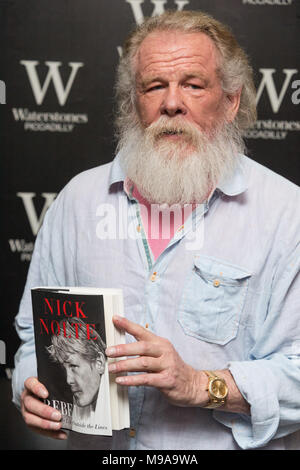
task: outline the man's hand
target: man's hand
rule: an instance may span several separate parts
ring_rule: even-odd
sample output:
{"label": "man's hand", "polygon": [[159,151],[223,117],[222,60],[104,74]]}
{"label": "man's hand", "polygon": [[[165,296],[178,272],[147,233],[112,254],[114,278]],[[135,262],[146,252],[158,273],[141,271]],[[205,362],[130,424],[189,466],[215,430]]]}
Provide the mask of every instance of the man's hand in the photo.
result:
{"label": "man's hand", "polygon": [[117,361],[109,365],[109,371],[114,373],[127,372],[142,372],[137,375],[121,376],[116,378],[116,382],[123,385],[132,386],[152,386],[158,388],[167,398],[170,402],[179,406],[204,406],[208,401],[208,396],[204,386],[207,384],[207,376],[201,371],[197,371],[183,361],[173,346],[167,339],[157,336],[145,328],[122,317],[115,316],[113,320],[116,327],[127,332],[135,337],[138,342],[118,345],[107,349],[106,353],[108,357],[114,358],[126,356],[130,358]]}
{"label": "man's hand", "polygon": [[57,439],[67,439],[67,433],[60,431],[61,425],[61,416],[60,412],[49,406],[43,403],[40,399],[44,399],[48,397],[48,392],[42,383],[40,383],[36,377],[29,377],[24,384],[25,388],[21,396],[21,410],[25,423],[34,431],[40,434]]}

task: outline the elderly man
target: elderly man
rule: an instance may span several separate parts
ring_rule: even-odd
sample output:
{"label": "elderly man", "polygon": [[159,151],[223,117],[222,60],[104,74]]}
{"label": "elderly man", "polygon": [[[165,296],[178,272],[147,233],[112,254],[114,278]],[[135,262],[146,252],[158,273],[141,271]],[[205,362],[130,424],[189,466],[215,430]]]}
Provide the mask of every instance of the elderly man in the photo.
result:
{"label": "elderly man", "polygon": [[[118,153],[113,162],[80,174],[67,185],[50,208],[38,237],[24,295],[16,321],[17,329],[23,343],[16,356],[14,379],[14,402],[20,404],[26,424],[54,437],[63,438],[58,415],[37,399],[48,394],[36,378],[29,288],[34,285],[73,285],[123,288],[126,318],[114,318],[115,326],[127,332],[127,344],[107,349],[106,354],[111,357],[128,357],[110,366],[110,372],[128,372],[115,380],[130,391],[131,429],[116,433],[111,440],[102,437],[84,444],[82,437],[69,436],[73,447],[125,449],[282,449],[299,447],[300,411],[300,367],[299,284],[299,192],[296,186],[244,156],[242,132],[255,121],[255,95],[251,70],[245,54],[227,28],[202,12],[168,12],[161,16],[146,20],[127,40],[118,71],[117,87],[118,109]],[[170,207],[176,206],[179,217],[163,217]]]}

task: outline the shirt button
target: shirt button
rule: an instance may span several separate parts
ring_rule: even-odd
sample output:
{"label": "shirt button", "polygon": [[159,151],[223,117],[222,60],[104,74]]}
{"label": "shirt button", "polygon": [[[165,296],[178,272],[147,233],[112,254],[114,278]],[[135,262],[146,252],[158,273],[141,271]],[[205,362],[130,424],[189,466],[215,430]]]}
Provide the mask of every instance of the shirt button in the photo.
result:
{"label": "shirt button", "polygon": [[153,272],[153,273],[150,279],[151,279],[152,283],[153,282],[156,280],[157,272]]}
{"label": "shirt button", "polygon": [[220,283],[221,282],[217,279],[216,278],[213,282],[213,284],[215,287],[219,287]]}
{"label": "shirt button", "polygon": [[129,431],[129,436],[133,438],[134,437],[136,436],[136,430],[133,428],[132,427]]}

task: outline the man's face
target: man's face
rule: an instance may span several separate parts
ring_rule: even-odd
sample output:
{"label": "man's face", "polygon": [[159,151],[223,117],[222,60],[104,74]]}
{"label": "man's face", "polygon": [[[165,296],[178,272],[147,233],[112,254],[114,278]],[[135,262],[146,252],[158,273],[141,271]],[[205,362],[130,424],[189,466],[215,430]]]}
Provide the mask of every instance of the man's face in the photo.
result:
{"label": "man's face", "polygon": [[[223,119],[226,108],[228,120],[233,119],[238,103],[233,103],[229,106],[228,98],[222,90],[220,79],[217,73],[217,50],[211,39],[203,33],[155,32],[147,36],[141,45],[136,58],[137,98],[137,110],[143,127],[147,127],[164,115],[170,118],[184,119],[209,135],[219,121]],[[164,139],[179,140],[181,135],[165,134]]]}
{"label": "man's face", "polygon": [[240,91],[230,97],[223,91],[217,69],[218,55],[215,45],[205,34],[199,33],[188,34],[174,32],[154,32],[148,35],[141,44],[134,60],[134,70],[136,74],[136,107],[131,115],[132,119],[125,122],[119,143],[123,168],[128,178],[136,185],[140,192],[150,203],[165,204],[178,204],[201,203],[206,199],[222,178],[228,177],[234,170],[238,153],[242,153],[244,148],[241,135],[233,122],[239,106]]}
{"label": "man's face", "polygon": [[101,379],[101,374],[103,371],[99,369],[99,364],[95,361],[91,362],[86,360],[83,356],[77,353],[72,353],[71,357],[63,365],[65,369],[67,382],[70,386],[73,394],[76,405],[80,407],[84,407],[93,403],[97,398],[99,388]]}

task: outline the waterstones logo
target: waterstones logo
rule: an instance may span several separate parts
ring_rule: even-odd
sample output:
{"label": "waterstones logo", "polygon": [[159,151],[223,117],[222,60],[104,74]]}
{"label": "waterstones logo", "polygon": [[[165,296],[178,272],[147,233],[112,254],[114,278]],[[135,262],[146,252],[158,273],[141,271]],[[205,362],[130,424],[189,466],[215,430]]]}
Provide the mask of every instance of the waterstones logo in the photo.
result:
{"label": "waterstones logo", "polygon": [[[125,2],[129,4],[131,8],[132,14],[137,25],[140,25],[144,20],[145,16],[143,10],[143,6],[146,0],[125,0]],[[168,0],[150,0],[153,7],[151,15],[152,17],[158,15],[163,14],[165,10]],[[190,3],[190,0],[174,0],[174,5],[177,11],[182,11],[184,7]],[[120,57],[122,54],[122,47],[118,45],[117,49]]]}
{"label": "waterstones logo", "polygon": [[[42,83],[38,71],[42,64],[35,60],[23,60],[19,62],[25,69],[32,91],[36,105],[41,106],[44,101],[51,85],[54,89],[59,107],[65,106],[72,88],[74,82],[80,68],[85,65],[81,62],[69,62],[67,66],[71,69],[65,86],[62,79],[60,69],[63,65],[62,62],[54,61],[46,61],[44,64],[48,69],[47,75]],[[35,131],[64,132],[72,132],[77,124],[84,124],[88,122],[88,115],[85,113],[62,113],[58,111],[50,112],[42,112],[25,108],[13,108],[12,110],[15,121],[24,123],[24,130]]]}
{"label": "waterstones logo", "polygon": [[[43,206],[41,211],[39,215],[38,214],[33,200],[36,198],[36,193],[26,192],[18,192],[17,197],[21,198],[25,211],[33,236],[36,237],[38,231],[41,226],[46,212],[56,197],[57,193],[42,193],[41,195],[44,200]],[[10,238],[8,242],[11,252],[19,255],[22,262],[30,262],[32,255],[34,247],[34,241],[26,241],[25,239],[15,238]]]}
{"label": "waterstones logo", "polygon": [[21,198],[23,203],[28,220],[33,234],[35,236],[37,235],[38,231],[41,226],[46,212],[56,197],[57,193],[42,193],[41,195],[44,199],[44,203],[39,217],[34,205],[33,200],[36,196],[36,193],[26,192],[17,192],[17,196]]}
{"label": "waterstones logo", "polygon": [[84,65],[82,62],[68,62],[71,70],[66,86],[64,88],[59,69],[63,62],[51,61],[46,61],[45,64],[48,68],[48,72],[43,84],[41,84],[39,78],[36,67],[39,65],[39,61],[29,60],[23,60],[19,62],[25,67],[37,105],[41,105],[43,102],[50,83],[52,82],[59,102],[60,106],[64,106],[69,94],[78,70],[78,69]]}
{"label": "waterstones logo", "polygon": [[[130,4],[133,15],[136,22],[139,26],[144,20],[144,16],[142,6],[146,0],[126,0],[126,3]],[[166,4],[167,4],[167,0],[151,0],[151,4],[153,5],[152,16],[160,15],[164,13]],[[178,11],[182,11],[185,6],[190,4],[190,0],[174,0],[174,4]]]}
{"label": "waterstones logo", "polygon": [[15,121],[24,123],[24,130],[37,131],[62,132],[72,132],[76,124],[84,124],[88,122],[88,118],[87,114],[62,113],[54,112],[55,113],[47,112],[43,112],[31,111],[26,108],[13,108],[12,110]]}
{"label": "waterstones logo", "polygon": [[20,258],[20,261],[25,262],[30,262],[31,260],[32,255],[34,247],[34,242],[30,241],[31,242],[28,242],[24,239],[9,239],[8,241],[11,252],[14,253],[19,254]]}
{"label": "waterstones logo", "polygon": [[259,86],[257,91],[256,102],[258,104],[262,95],[265,90],[267,93],[272,110],[274,114],[278,113],[284,98],[290,86],[290,83],[292,88],[296,88],[296,91],[291,94],[291,100],[293,104],[297,99],[297,95],[299,95],[300,87],[299,81],[296,81],[291,84],[292,77],[299,71],[296,69],[283,69],[283,73],[285,77],[281,88],[277,91],[274,80],[274,74],[276,73],[276,69],[262,68],[259,70],[262,75],[262,79]]}
{"label": "waterstones logo", "polygon": [[[289,98],[292,105],[298,105],[300,102],[300,80],[294,80],[294,76],[298,73],[298,69],[283,69],[281,74],[276,69],[270,68],[262,68],[258,71],[263,75],[257,90],[256,103],[258,106],[263,95],[267,97],[270,109],[274,115],[277,115],[280,111],[282,104],[286,98]],[[252,129],[248,130],[245,134],[245,138],[281,140],[286,138],[290,131],[300,131],[300,121],[296,120],[266,119],[264,120],[258,120]],[[281,75],[281,85],[275,84],[275,76],[277,84],[280,76]],[[282,74],[284,78],[282,82]]]}

